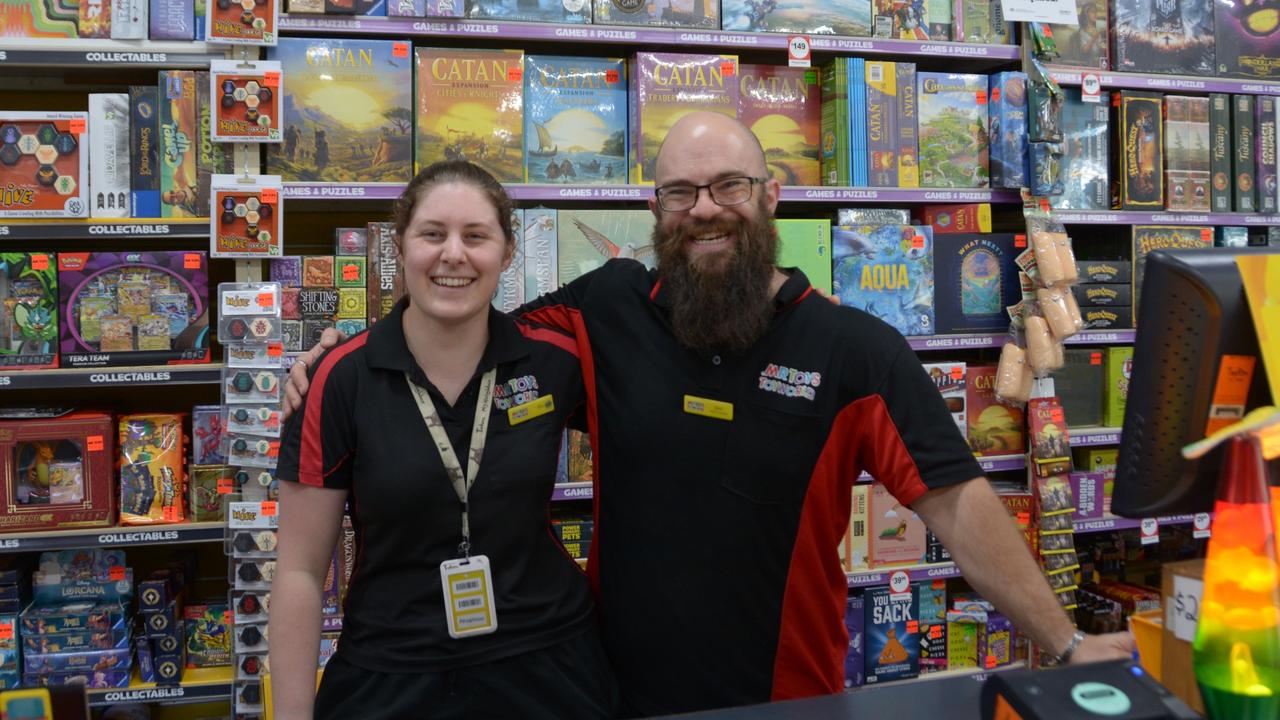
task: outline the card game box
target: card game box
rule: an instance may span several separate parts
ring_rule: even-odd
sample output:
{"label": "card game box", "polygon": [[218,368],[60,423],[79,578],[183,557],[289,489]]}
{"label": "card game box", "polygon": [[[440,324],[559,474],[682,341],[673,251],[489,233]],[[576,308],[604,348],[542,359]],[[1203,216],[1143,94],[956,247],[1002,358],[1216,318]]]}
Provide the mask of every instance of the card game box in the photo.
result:
{"label": "card game box", "polygon": [[1215,68],[1214,0],[1180,0],[1176,2],[1148,2],[1144,0],[1113,0],[1112,31],[1112,69],[1127,72],[1144,72],[1212,76]]}
{"label": "card game box", "polygon": [[1217,0],[1213,16],[1217,72],[1218,76],[1274,80],[1280,77],[1280,27],[1277,23],[1275,7],[1269,3],[1246,3],[1229,0]]}
{"label": "card game box", "polygon": [[804,272],[812,287],[831,293],[831,223],[827,220],[781,219],[775,221],[778,237],[778,267],[795,267]]}
{"label": "card game box", "polygon": [[900,504],[882,483],[877,482],[872,486],[869,505],[869,548],[870,566],[874,568],[917,564],[923,561],[926,548],[926,530],[923,520],[909,508]]}
{"label": "card game box", "polygon": [[916,677],[919,673],[919,652],[918,587],[912,586],[907,592],[895,593],[888,587],[867,588],[864,592],[865,680],[866,684]]}
{"label": "card game box", "polygon": [[944,579],[917,585],[920,652],[919,656],[920,674],[947,670],[946,631],[946,592]]}
{"label": "card game box", "polygon": [[863,686],[865,677],[864,656],[865,635],[864,630],[864,596],[860,593],[851,593],[846,602],[845,625],[848,636],[848,648],[845,660],[845,678],[844,687],[849,688]]}
{"label": "card game box", "polygon": [[209,210],[206,195],[201,202],[198,155],[202,139],[199,130],[196,72],[186,70],[160,70],[159,135],[160,180],[159,184],[160,218],[184,218],[207,217]]}
{"label": "card game box", "polygon": [[989,186],[988,110],[988,81],[986,75],[918,72],[919,134],[921,187],[944,188],[983,188]]}
{"label": "card game box", "polygon": [[966,366],[966,408],[968,415],[967,439],[972,450],[979,456],[998,456],[1024,453],[1026,449],[1025,415],[1022,408],[1001,403],[996,398],[995,392],[996,366]]}
{"label": "card game box", "polygon": [[171,364],[209,361],[207,252],[199,251],[153,251],[149,252],[109,252],[63,253],[58,256],[58,271],[61,365],[72,367]]}
{"label": "card game box", "polygon": [[921,206],[919,210],[922,223],[932,226],[935,235],[950,233],[990,233],[992,229],[991,205],[986,203],[931,205]]}
{"label": "card game box", "polygon": [[187,605],[183,608],[186,650],[186,668],[224,666],[231,663],[232,628],[228,626],[226,619],[230,608],[226,602],[211,602]]}
{"label": "card game box", "polygon": [[1211,196],[1211,211],[1216,212],[1231,212],[1233,207],[1234,176],[1232,167],[1234,158],[1233,147],[1232,114],[1231,95],[1224,93],[1211,93],[1209,97]]}
{"label": "card game box", "polygon": [[58,335],[58,294],[54,255],[49,253],[0,252],[0,369],[33,369],[58,367],[56,342]]}
{"label": "card game box", "polygon": [[127,666],[108,669],[90,669],[51,673],[23,673],[23,687],[33,688],[40,687],[56,687],[76,685],[91,689],[124,688],[129,686],[132,672]]}
{"label": "card game box", "polygon": [[1165,206],[1163,168],[1163,96],[1158,93],[1123,89],[1114,95],[1113,111],[1117,114],[1114,123],[1120,136],[1112,151],[1115,159],[1112,181],[1116,188],[1112,195],[1118,199],[1118,207],[1123,210],[1163,210]]}
{"label": "card game box", "polygon": [[506,21],[524,21],[575,24],[592,23],[592,10],[589,3],[584,0],[465,0],[465,13],[467,18]]}
{"label": "card game box", "polygon": [[499,182],[518,183],[524,181],[523,88],[524,56],[522,50],[498,50],[418,48],[416,52],[415,167],[419,170],[441,160],[469,160],[490,172]]}
{"label": "card game box", "polygon": [[965,436],[967,432],[966,395],[966,367],[964,362],[946,362],[942,363],[927,363],[922,366],[939,391],[961,435]]}
{"label": "card game box", "polygon": [[717,0],[592,0],[593,12],[593,22],[597,24],[669,26],[718,30],[721,26],[721,3]]}
{"label": "card game box", "polygon": [[1234,152],[1233,156],[1234,188],[1234,204],[1236,212],[1258,212],[1258,200],[1256,142],[1257,131],[1256,122],[1256,97],[1251,95],[1232,95],[1232,120]]}
{"label": "card game box", "polygon": [[1027,129],[1027,75],[1020,72],[1001,72],[990,76],[989,134],[990,140],[990,181],[992,187],[1016,189],[1027,186],[1030,181],[1030,162]]}
{"label": "card game box", "polygon": [[123,218],[131,216],[129,200],[130,190],[130,157],[129,98],[126,93],[94,93],[89,95],[89,119],[88,136],[91,140],[88,149],[91,156],[88,174],[90,215],[96,218]]}
{"label": "card game box", "polygon": [[173,523],[185,521],[185,441],[182,416],[173,414],[133,414],[120,416],[118,443],[120,451],[120,521],[122,525]]}
{"label": "card game box", "polygon": [[1133,309],[1132,322],[1136,324],[1146,257],[1151,252],[1158,249],[1199,248],[1212,247],[1214,234],[1212,227],[1145,225],[1133,225],[1132,230],[1132,291]]}
{"label": "card game box", "polygon": [[849,526],[839,548],[845,572],[856,572],[868,569],[870,565],[869,556],[869,505],[871,486],[866,483],[857,483],[852,487]]}
{"label": "card game box", "polygon": [[1104,417],[1103,424],[1109,427],[1119,427],[1123,425],[1126,403],[1133,365],[1133,347],[1111,347],[1106,350],[1106,367],[1104,391]]}
{"label": "card game box", "polygon": [[196,0],[150,0],[148,13],[150,26],[149,35],[150,40],[183,40],[190,41],[196,39],[199,34],[196,27]]}
{"label": "card game box", "polygon": [[820,155],[819,140],[822,122],[819,71],[815,69],[753,64],[741,64],[738,69],[739,96],[738,117],[756,136],[765,150],[769,174],[784,185],[820,185]]}
{"label": "card game box", "polygon": [[89,152],[81,146],[88,128],[88,114],[84,112],[28,112],[0,111],[0,218],[46,217],[77,218],[89,216]]}
{"label": "card game box", "polygon": [[706,110],[737,118],[739,103],[738,60],[736,55],[706,55],[638,52],[634,58],[629,77],[629,122],[631,137],[631,182],[639,184],[652,183],[657,152],[668,129],[683,116],[692,112]]}
{"label": "card game box", "polygon": [[6,459],[3,512],[0,516],[0,527],[9,532],[20,530],[49,530],[112,525],[115,520],[114,475],[114,429],[109,414],[78,412],[57,419],[0,420],[0,449]]}
{"label": "card game box", "polygon": [[1165,99],[1165,117],[1164,148],[1167,209],[1176,211],[1205,212],[1210,211],[1210,165],[1209,98],[1169,95]]}
{"label": "card game box", "polygon": [[1062,107],[1062,128],[1064,151],[1060,163],[1060,174],[1064,192],[1049,199],[1055,209],[1093,210],[1110,210],[1109,139],[1110,116],[1107,107],[1102,103],[1083,103],[1079,88],[1064,87],[1065,101]]}
{"label": "card game box", "polygon": [[1103,516],[1103,495],[1105,478],[1102,473],[1088,472],[1073,472],[1068,476],[1075,505],[1075,509],[1071,516],[1073,521],[1097,519]]}
{"label": "card game box", "polygon": [[[1014,258],[1024,250],[1018,246],[1020,236],[1004,233],[991,234],[947,233],[936,235],[934,241],[934,291],[935,325],[937,334],[1003,331],[1009,327],[1009,317],[1004,308],[1019,301],[1022,296]],[[1025,237],[1021,242],[1025,248]]]}
{"label": "card game box", "polygon": [[802,0],[798,2],[764,3],[751,0],[720,0],[721,29],[738,32],[783,32],[793,34],[830,34],[863,37],[870,36],[871,9],[869,0]]}
{"label": "card game box", "polygon": [[1069,439],[1067,429],[1068,420],[1062,407],[1056,398],[1033,398],[1028,404],[1027,413],[1030,426],[1029,431],[1032,458],[1034,462],[1036,475],[1040,477],[1047,477],[1067,471],[1071,466]]}
{"label": "card game box", "polygon": [[[283,81],[281,105],[283,143],[267,147],[267,171],[281,176],[283,182],[386,184],[405,185],[412,177],[414,104],[413,66],[409,40],[342,39],[285,37],[267,51],[267,59],[280,61]],[[347,107],[345,101],[326,98],[356,97],[359,112],[351,114],[339,111]]]}
{"label": "card game box", "polygon": [[47,606],[30,606],[21,613],[21,637],[85,630],[120,632],[127,632],[131,618],[120,605],[112,603],[101,604],[87,603],[75,603],[70,604]]}
{"label": "card game box", "polygon": [[129,86],[130,118],[129,122],[130,140],[129,148],[130,166],[130,205],[132,216],[142,218],[160,218],[159,187],[160,183],[159,152],[159,86]]}
{"label": "card game box", "polygon": [[904,335],[935,335],[934,270],[934,241],[931,228],[924,226],[900,225],[863,225],[832,227],[832,289],[843,305],[863,310],[887,322]]}
{"label": "card game box", "polygon": [[[654,217],[648,210],[595,210],[561,209],[556,212],[556,249],[552,259],[556,265],[555,285],[543,290],[544,282],[538,281],[537,295],[569,282],[617,257],[634,259],[651,268],[656,264],[656,257],[652,244]],[[538,244],[541,238],[531,238],[526,231],[526,272],[532,269],[535,276],[541,275],[540,267],[544,261]],[[527,216],[537,220],[532,211],[527,211]]]}
{"label": "card game box", "polygon": [[1076,0],[1078,25],[1049,24],[1059,56],[1053,62],[1064,65],[1105,70],[1110,69],[1108,33],[1108,0]]}
{"label": "card game box", "polygon": [[590,58],[530,55],[525,57],[524,76],[524,179],[530,183],[613,184],[626,182],[628,171],[627,85],[625,60],[618,58]]}

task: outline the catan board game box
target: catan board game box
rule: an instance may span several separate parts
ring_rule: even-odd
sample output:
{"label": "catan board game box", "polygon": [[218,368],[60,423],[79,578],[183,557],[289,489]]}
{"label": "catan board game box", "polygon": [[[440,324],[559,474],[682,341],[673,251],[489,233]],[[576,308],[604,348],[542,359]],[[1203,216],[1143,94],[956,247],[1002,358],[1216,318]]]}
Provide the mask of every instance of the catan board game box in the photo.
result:
{"label": "catan board game box", "polygon": [[769,173],[783,185],[820,185],[820,169],[819,138],[821,131],[821,102],[818,70],[810,68],[796,68],[742,63],[739,68],[739,94],[738,117],[756,136],[764,147]]}
{"label": "catan board game box", "polygon": [[590,58],[530,55],[525,58],[524,83],[524,163],[525,181],[533,183],[602,184],[626,183],[628,149],[626,62],[620,58]]}
{"label": "catan board game box", "polygon": [[671,126],[683,116],[699,110],[718,112],[736,118],[739,104],[738,60],[736,55],[681,54],[640,52],[636,54],[630,72],[629,122],[633,147],[630,160],[632,164],[631,182],[639,184],[653,183],[657,151]]}
{"label": "catan board game box", "polygon": [[416,53],[416,143],[415,166],[418,170],[442,160],[465,160],[473,162],[491,173],[499,182],[514,183],[524,182],[523,89],[524,56],[522,50],[496,50],[417,48]]}

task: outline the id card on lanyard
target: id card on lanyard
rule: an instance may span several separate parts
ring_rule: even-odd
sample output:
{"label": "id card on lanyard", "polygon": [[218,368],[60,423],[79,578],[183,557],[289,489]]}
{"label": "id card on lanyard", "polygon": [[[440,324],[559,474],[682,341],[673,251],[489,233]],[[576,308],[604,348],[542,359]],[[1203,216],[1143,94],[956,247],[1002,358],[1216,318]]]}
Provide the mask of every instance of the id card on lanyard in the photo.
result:
{"label": "id card on lanyard", "polygon": [[477,476],[485,444],[497,371],[495,367],[485,372],[481,379],[471,437],[467,468],[465,474],[428,392],[413,382],[407,372],[405,377],[461,505],[461,539],[458,552],[461,557],[442,562],[440,566],[442,588],[449,635],[455,639],[491,633],[497,630],[496,608],[494,603],[492,574],[488,558],[483,555],[471,555],[468,496]]}

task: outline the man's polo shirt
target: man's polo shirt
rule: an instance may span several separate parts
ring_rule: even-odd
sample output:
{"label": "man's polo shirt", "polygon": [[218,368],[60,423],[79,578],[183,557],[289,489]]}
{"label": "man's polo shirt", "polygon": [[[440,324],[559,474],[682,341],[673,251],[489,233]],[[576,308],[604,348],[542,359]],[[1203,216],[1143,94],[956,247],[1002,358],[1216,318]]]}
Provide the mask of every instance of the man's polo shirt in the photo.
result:
{"label": "man's polo shirt", "polygon": [[[586,577],[551,534],[547,509],[555,479],[561,434],[570,415],[580,408],[584,391],[574,343],[561,333],[489,311],[489,341],[473,379],[451,407],[426,377],[409,352],[401,325],[407,302],[402,300],[387,318],[323,355],[310,371],[310,391],[285,428],[277,474],[283,480],[346,491],[357,544],[356,563],[345,604],[340,653],[348,662],[369,670],[392,673],[435,671],[486,662],[553,645],[589,628],[593,604]],[[447,633],[439,571],[441,561],[457,558],[461,532],[461,506],[406,381],[405,372],[429,392],[459,458],[466,464],[481,375],[494,366],[498,371],[493,398],[480,399],[493,404],[483,457],[469,500],[472,553],[488,555],[493,570],[498,629],[494,634],[454,640]],[[513,424],[507,410],[551,395],[554,411]]]}
{"label": "man's polo shirt", "polygon": [[[775,315],[762,339],[742,355],[701,355],[679,346],[671,330],[669,302],[656,273],[631,260],[613,260],[520,311],[523,318],[573,331],[579,344],[595,446],[597,515],[589,571],[598,588],[605,646],[613,662],[627,713],[649,715],[823,694],[842,690],[847,634],[843,620],[848,585],[836,552],[849,521],[852,484],[864,470],[881,480],[901,503],[908,506],[929,489],[966,481],[983,475],[936,389],[905,340],[887,324],[859,310],[838,307],[813,292],[805,276],[795,269],[777,295]],[[689,397],[732,404],[732,421],[686,412]]]}

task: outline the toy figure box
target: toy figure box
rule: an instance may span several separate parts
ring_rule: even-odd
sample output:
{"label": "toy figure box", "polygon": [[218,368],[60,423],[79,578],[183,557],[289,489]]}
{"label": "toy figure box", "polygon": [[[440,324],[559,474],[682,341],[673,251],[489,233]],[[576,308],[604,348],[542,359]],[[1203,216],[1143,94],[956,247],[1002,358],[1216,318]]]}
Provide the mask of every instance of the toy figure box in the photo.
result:
{"label": "toy figure box", "polygon": [[1025,418],[1022,408],[1001,403],[996,399],[995,392],[996,366],[967,366],[966,371],[966,400],[968,419],[967,439],[972,450],[979,456],[994,456],[1025,453],[1026,449]]}
{"label": "toy figure box", "polygon": [[1175,2],[1151,2],[1147,0],[1113,0],[1112,34],[1113,40],[1112,65],[1115,70],[1129,72],[1148,72],[1206,76],[1214,74],[1215,49],[1213,0],[1179,0]]}
{"label": "toy figure box", "polygon": [[635,57],[629,75],[629,123],[632,146],[630,161],[632,165],[632,183],[644,184],[653,183],[658,148],[671,126],[683,116],[695,111],[708,110],[737,118],[739,104],[738,59],[736,55],[682,54],[639,52]]}
{"label": "toy figure box", "polygon": [[80,147],[86,138],[88,114],[83,112],[6,112],[0,113],[0,218],[45,217],[88,217],[88,152]]}
{"label": "toy figure box", "polygon": [[63,253],[58,256],[58,269],[61,365],[71,367],[127,366],[209,362],[207,253],[203,251],[154,251],[150,252],[109,252]]}
{"label": "toy figure box", "polygon": [[0,253],[0,368],[29,369],[58,367],[56,341],[58,334],[57,318],[58,312],[56,272],[53,253]]}
{"label": "toy figure box", "polygon": [[1265,2],[1247,3],[1230,0],[1217,0],[1213,16],[1217,72],[1219,76],[1274,80],[1280,77],[1280,25],[1277,21],[1275,4]]}
{"label": "toy figure box", "polygon": [[115,522],[114,465],[114,430],[110,414],[78,412],[55,419],[0,420],[0,448],[6,467],[0,527],[6,532],[21,530],[47,530],[104,526]]}
{"label": "toy figure box", "polygon": [[882,483],[873,484],[869,506],[869,526],[870,564],[873,568],[897,565],[912,565],[923,561],[926,549],[926,529],[923,520],[908,507],[901,505]]}
{"label": "toy figure box", "polygon": [[719,29],[721,24],[720,2],[716,0],[593,0],[593,21],[597,24],[630,25],[653,25],[711,29]]}
{"label": "toy figure box", "polygon": [[[1026,248],[1026,237],[1009,234],[967,234],[954,233],[935,235],[934,269],[935,289],[934,308],[937,334],[1003,331],[1009,327],[1009,318],[1005,308],[1018,302],[1022,297],[1014,258]],[[1022,247],[1018,247],[1020,236]]]}
{"label": "toy figure box", "polygon": [[844,306],[863,310],[887,322],[904,335],[935,335],[934,270],[934,239],[931,227],[906,225],[861,225],[832,227],[833,291]]}
{"label": "toy figure box", "polygon": [[415,167],[420,170],[436,162],[447,160],[468,160],[484,168],[500,182],[513,183],[524,182],[523,89],[524,56],[522,50],[418,48],[416,54]]}
{"label": "toy figure box", "polygon": [[794,34],[833,34],[847,36],[865,37],[870,35],[871,4],[866,0],[803,0],[796,2],[761,2],[757,0],[721,0],[721,27],[725,30],[739,32],[782,32]]}
{"label": "toy figure box", "polygon": [[865,680],[866,684],[916,677],[919,673],[919,652],[918,587],[912,586],[907,592],[897,593],[886,587],[867,588],[864,592]]}
{"label": "toy figure box", "polygon": [[620,58],[586,58],[555,56],[526,56],[524,72],[524,171],[527,182],[569,184],[617,184],[626,182],[628,173],[627,98],[626,61]]}
{"label": "toy figure box", "polygon": [[170,414],[134,414],[122,416],[119,421],[121,524],[127,525],[183,522],[185,518],[185,449],[182,416]]}

